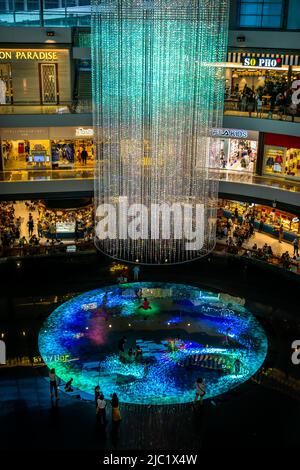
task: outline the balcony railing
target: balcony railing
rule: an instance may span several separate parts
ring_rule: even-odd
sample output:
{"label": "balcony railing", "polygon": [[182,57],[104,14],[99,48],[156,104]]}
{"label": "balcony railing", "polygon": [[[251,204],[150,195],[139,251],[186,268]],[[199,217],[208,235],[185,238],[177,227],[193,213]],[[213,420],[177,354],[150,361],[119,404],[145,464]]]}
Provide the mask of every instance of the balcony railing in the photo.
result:
{"label": "balcony railing", "polygon": [[291,113],[290,108],[286,107],[281,108],[276,105],[272,111],[269,104],[264,105],[261,110],[254,109],[253,111],[247,111],[242,108],[240,100],[234,98],[230,98],[225,100],[224,109],[224,115],[237,116],[255,118],[260,119],[264,119],[279,120],[293,122],[300,122],[300,112]]}
{"label": "balcony railing", "polygon": [[[11,183],[37,181],[74,180],[84,180],[89,179],[93,180],[94,176],[94,168],[78,168],[63,170],[25,170],[16,170],[0,172],[0,182],[7,182]],[[264,186],[300,193],[300,181],[289,181],[281,179],[260,176],[247,172],[223,170],[216,170],[212,169],[210,174],[212,178],[221,181],[223,181]]]}

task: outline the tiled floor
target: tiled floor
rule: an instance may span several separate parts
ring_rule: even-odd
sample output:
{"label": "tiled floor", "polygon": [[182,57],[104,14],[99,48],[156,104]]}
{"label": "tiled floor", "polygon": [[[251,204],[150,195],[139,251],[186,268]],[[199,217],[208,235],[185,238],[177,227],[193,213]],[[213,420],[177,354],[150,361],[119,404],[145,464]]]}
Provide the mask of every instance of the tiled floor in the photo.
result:
{"label": "tiled floor", "polygon": [[[244,242],[243,247],[251,249],[256,242],[258,248],[262,248],[264,245],[266,243],[271,246],[274,255],[280,257],[284,252],[288,251],[291,256],[293,255],[293,248],[292,244],[285,242],[279,243],[278,239],[275,238],[267,234],[261,233],[256,231],[252,237],[248,240]],[[219,240],[218,239],[218,243],[226,245],[226,239],[224,238]]]}

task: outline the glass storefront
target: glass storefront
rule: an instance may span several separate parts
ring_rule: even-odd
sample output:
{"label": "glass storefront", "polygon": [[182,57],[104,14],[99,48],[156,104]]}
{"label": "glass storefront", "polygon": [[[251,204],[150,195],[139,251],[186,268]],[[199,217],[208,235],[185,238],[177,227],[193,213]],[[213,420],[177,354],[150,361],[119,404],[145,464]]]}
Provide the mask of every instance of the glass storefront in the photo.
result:
{"label": "glass storefront", "polygon": [[94,150],[93,141],[88,139],[82,140],[77,139],[75,140],[59,140],[51,141],[51,152],[52,168],[66,169],[71,168],[84,166],[92,168],[94,164]]}
{"label": "glass storefront", "polygon": [[231,129],[220,129],[216,137],[220,137],[216,141],[212,148],[212,157],[218,167],[222,169],[254,173],[256,169],[256,165],[258,148],[258,132],[252,131],[243,131]]}
{"label": "glass storefront", "polygon": [[233,112],[248,112],[250,117],[255,117],[274,118],[281,119],[283,115],[288,115],[292,117],[299,114],[300,110],[294,104],[292,100],[292,96],[295,91],[296,81],[299,80],[300,67],[295,65],[293,66],[286,65],[293,60],[294,56],[285,56],[272,54],[268,59],[264,53],[259,57],[252,57],[251,53],[247,56],[240,53],[231,53],[231,56],[238,56],[238,62],[227,62],[226,67],[225,106],[225,111]]}
{"label": "glass storefront", "polygon": [[4,170],[26,170],[51,169],[50,150],[50,142],[47,140],[40,140],[3,140],[1,143],[1,147],[3,162],[3,166]]}
{"label": "glass storefront", "polygon": [[300,180],[300,137],[272,134],[265,134],[264,139],[264,150],[263,171],[263,175],[270,175],[277,177]]}
{"label": "glass storefront", "polygon": [[53,49],[48,46],[38,49],[24,48],[24,44],[19,47],[13,49],[7,48],[0,49],[0,105],[42,105],[53,106],[62,103],[70,103],[72,99],[70,58],[69,49]]}
{"label": "glass storefront", "polygon": [[86,128],[60,127],[62,128],[0,129],[2,166],[3,170],[12,171],[41,170],[50,169],[54,170],[80,168],[93,168],[94,164],[94,159],[93,130]]}

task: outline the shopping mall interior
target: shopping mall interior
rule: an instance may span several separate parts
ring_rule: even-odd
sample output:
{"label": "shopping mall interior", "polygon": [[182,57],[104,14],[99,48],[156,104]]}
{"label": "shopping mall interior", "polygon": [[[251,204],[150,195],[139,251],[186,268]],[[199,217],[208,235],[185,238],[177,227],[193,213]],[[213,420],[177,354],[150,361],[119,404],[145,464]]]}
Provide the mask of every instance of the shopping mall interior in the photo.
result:
{"label": "shopping mall interior", "polygon": [[63,451],[70,460],[82,450],[84,458],[110,456],[161,454],[161,464],[171,463],[168,454],[200,456],[201,449],[276,449],[299,448],[300,390],[300,31],[299,0],[241,0],[121,2],[93,0],[0,0],[0,448],[2,453],[16,451],[32,460],[33,453]]}

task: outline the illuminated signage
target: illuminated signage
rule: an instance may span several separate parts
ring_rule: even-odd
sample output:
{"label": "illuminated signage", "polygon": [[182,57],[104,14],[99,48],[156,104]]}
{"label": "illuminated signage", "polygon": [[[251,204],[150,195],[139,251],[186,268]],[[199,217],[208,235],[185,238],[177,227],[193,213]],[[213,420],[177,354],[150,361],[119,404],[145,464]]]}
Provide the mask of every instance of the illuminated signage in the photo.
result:
{"label": "illuminated signage", "polygon": [[248,136],[248,130],[232,129],[214,128],[216,129],[212,129],[212,136],[215,137],[242,138],[247,138]]}
{"label": "illuminated signage", "polygon": [[58,58],[57,52],[51,51],[45,51],[41,50],[39,51],[9,50],[0,50],[0,60],[44,60],[48,61],[57,60]]}
{"label": "illuminated signage", "polygon": [[73,360],[70,355],[66,355],[55,355],[43,356],[43,358],[40,356],[34,356],[33,359],[33,364],[40,364],[44,362],[69,362]]}
{"label": "illuminated signage", "polygon": [[242,60],[242,65],[245,66],[261,67],[270,68],[277,68],[282,66],[282,58],[262,57],[256,57],[258,58],[250,57],[243,57]]}
{"label": "illuminated signage", "polygon": [[76,128],[76,132],[75,130],[76,136],[80,137],[83,136],[93,136],[94,134],[94,130],[91,128],[87,129],[81,128]]}

